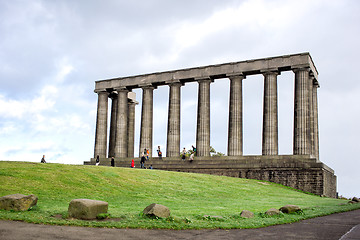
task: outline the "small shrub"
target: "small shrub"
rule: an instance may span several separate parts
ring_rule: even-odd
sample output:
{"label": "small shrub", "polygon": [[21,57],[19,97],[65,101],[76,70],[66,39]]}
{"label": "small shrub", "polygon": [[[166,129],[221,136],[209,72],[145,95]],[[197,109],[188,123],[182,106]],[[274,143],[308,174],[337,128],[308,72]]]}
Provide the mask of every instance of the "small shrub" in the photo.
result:
{"label": "small shrub", "polygon": [[99,214],[95,217],[99,220],[101,220],[106,219],[110,217],[110,214],[108,213],[101,213]]}

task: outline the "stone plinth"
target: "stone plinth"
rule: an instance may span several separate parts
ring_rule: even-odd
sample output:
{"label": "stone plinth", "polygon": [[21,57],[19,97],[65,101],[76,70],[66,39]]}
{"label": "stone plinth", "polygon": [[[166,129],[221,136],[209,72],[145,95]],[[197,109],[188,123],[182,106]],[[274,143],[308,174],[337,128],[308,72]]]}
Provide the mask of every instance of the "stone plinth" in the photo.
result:
{"label": "stone plinth", "polygon": [[74,218],[88,220],[92,219],[96,219],[96,216],[101,213],[107,213],[108,209],[108,203],[103,201],[94,200],[86,199],[75,199],[71,201],[69,205],[68,210],[69,217]]}

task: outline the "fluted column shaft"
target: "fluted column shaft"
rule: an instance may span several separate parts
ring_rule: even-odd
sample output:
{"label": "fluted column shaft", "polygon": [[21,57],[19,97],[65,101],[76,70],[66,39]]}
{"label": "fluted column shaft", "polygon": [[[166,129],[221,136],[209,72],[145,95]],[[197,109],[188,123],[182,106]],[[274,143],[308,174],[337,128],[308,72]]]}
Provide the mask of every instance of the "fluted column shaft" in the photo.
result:
{"label": "fluted column shaft", "polygon": [[170,89],[169,94],[169,100],[168,117],[167,140],[166,157],[172,157],[179,156],[180,152],[180,115],[181,109],[180,105],[181,101],[181,85],[183,85],[180,82],[176,83],[170,83],[169,85]]}
{"label": "fluted column shaft", "polygon": [[311,74],[309,77],[309,117],[309,124],[310,146],[309,152],[311,156],[315,156],[315,152],[314,137],[314,121],[313,96],[313,90],[314,78]]}
{"label": "fluted column shaft", "polygon": [[206,79],[204,80],[198,80],[198,100],[197,121],[196,144],[197,152],[197,156],[210,156],[210,87],[211,79]]}
{"label": "fluted column shaft", "polygon": [[242,113],[243,115],[242,90],[242,81],[244,78],[244,76],[241,75],[237,76],[229,77],[230,81],[230,89],[229,112],[229,116],[228,139],[228,156],[241,156],[243,153],[243,118]]}
{"label": "fluted column shaft", "polygon": [[310,137],[309,114],[309,69],[294,69],[295,75],[295,80],[294,119],[294,131],[293,154],[295,155],[310,154]]}
{"label": "fluted column shaft", "polygon": [[154,87],[150,86],[145,86],[147,87],[142,87],[143,91],[142,100],[142,107],[141,122],[140,137],[139,156],[141,156],[144,151],[144,149],[149,149],[149,155],[151,158],[152,154],[152,145],[153,123],[153,93]]}
{"label": "fluted column shaft", "polygon": [[278,155],[278,114],[277,91],[277,78],[278,72],[265,72],[264,75],[264,88],[263,111],[263,120],[262,151],[262,155]]}
{"label": "fluted column shaft", "polygon": [[110,94],[110,98],[112,99],[111,113],[110,124],[110,129],[109,144],[109,148],[108,157],[115,157],[115,150],[116,140],[116,136],[117,120],[116,122],[117,116],[117,103],[118,101],[116,92],[114,92]]}
{"label": "fluted column shaft", "polygon": [[127,157],[127,152],[128,148],[127,144],[128,142],[127,134],[128,136],[128,99],[127,101],[128,90],[126,89],[119,89],[118,92],[118,98],[117,119],[116,140],[115,153],[115,157],[120,158]]}
{"label": "fluted column shaft", "polygon": [[313,87],[312,89],[313,99],[312,98],[313,104],[313,114],[314,114],[313,118],[314,120],[313,119],[314,126],[313,124],[314,140],[314,153],[318,161],[320,161],[319,156],[319,138],[318,119],[318,105],[317,94],[317,90],[319,87],[320,86],[316,83]]}
{"label": "fluted column shaft", "polygon": [[136,102],[135,102],[131,100],[128,103],[128,153],[128,157],[134,157],[134,153],[135,127],[135,110]]}
{"label": "fluted column shaft", "polygon": [[97,115],[96,126],[95,141],[94,154],[94,158],[96,158],[98,154],[100,158],[104,158],[106,157],[107,145],[107,126],[108,104],[108,93],[104,91],[102,92],[98,92],[98,96]]}

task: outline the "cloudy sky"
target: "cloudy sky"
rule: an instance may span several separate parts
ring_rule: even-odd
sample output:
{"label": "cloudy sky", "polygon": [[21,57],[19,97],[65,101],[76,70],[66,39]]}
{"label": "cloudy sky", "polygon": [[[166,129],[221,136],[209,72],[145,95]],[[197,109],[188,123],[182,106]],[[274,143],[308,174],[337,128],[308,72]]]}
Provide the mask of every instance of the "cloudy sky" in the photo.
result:
{"label": "cloudy sky", "polygon": [[[136,0],[132,1],[118,0],[96,1],[92,0],[0,0],[0,160],[33,161],[38,162],[44,153],[49,162],[80,164],[93,156],[96,114],[97,96],[93,91],[95,80],[207,65],[305,52],[309,51],[319,72],[320,87],[318,91],[320,142],[320,160],[333,169],[338,176],[338,193],[349,197],[360,194],[358,185],[360,181],[358,149],[360,110],[359,104],[360,88],[359,74],[360,58],[360,0],[305,0],[301,1],[271,0],[180,0]],[[243,82],[244,100],[244,155],[261,154],[263,76],[250,76]],[[211,85],[211,145],[218,151],[226,153],[228,114],[229,80],[220,78]],[[294,73],[284,72],[278,77],[279,119],[279,154],[292,154]],[[197,95],[197,83],[190,83],[182,87],[181,146],[188,148],[195,143]],[[154,148],[159,144],[165,153],[168,97],[168,86],[162,86],[154,91]],[[136,109],[136,151],[138,153],[141,104]],[[141,102],[141,90],[135,90],[138,102]]]}

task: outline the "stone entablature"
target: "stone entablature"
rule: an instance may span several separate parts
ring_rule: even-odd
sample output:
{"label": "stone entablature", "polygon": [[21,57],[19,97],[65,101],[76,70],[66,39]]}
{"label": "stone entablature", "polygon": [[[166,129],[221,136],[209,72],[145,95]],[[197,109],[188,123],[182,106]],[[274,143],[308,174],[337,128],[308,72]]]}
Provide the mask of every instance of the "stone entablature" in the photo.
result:
{"label": "stone entablature", "polygon": [[183,83],[196,81],[200,79],[214,79],[225,78],[236,75],[250,75],[261,74],[267,71],[289,71],[298,68],[309,68],[315,79],[318,80],[318,73],[316,68],[309,53],[304,53],[265,58],[228,63],[176,70],[168,71],[132,76],[115,78],[96,81],[95,88],[95,92],[101,91],[112,88],[115,89],[121,87],[125,87],[129,89],[139,88],[148,85],[156,86],[163,85],[167,85],[172,81],[179,81]]}

